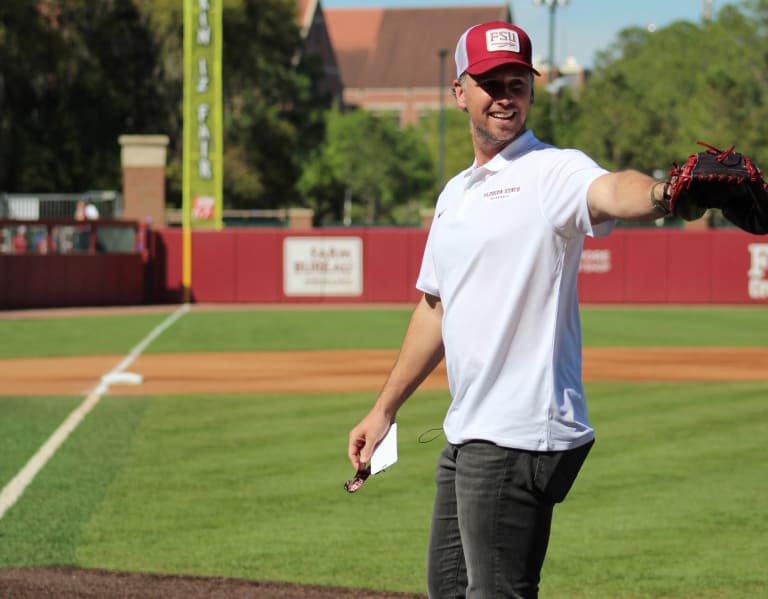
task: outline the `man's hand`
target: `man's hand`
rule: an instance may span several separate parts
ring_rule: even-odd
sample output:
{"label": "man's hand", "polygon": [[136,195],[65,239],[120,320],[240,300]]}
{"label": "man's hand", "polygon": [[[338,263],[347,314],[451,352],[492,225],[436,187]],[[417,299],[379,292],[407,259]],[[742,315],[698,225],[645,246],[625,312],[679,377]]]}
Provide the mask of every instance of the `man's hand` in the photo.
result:
{"label": "man's hand", "polygon": [[376,447],[386,435],[393,420],[383,412],[374,408],[361,422],[350,431],[349,435],[348,456],[354,468],[358,471],[365,469],[370,460]]}

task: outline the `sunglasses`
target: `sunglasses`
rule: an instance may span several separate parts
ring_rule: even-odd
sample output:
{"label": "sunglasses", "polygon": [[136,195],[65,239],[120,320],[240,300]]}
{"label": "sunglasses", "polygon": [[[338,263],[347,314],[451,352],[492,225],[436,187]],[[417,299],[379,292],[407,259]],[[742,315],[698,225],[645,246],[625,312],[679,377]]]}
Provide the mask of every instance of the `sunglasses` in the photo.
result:
{"label": "sunglasses", "polygon": [[370,465],[363,469],[357,471],[355,477],[345,482],[344,487],[345,491],[349,493],[354,493],[360,489],[371,473]]}

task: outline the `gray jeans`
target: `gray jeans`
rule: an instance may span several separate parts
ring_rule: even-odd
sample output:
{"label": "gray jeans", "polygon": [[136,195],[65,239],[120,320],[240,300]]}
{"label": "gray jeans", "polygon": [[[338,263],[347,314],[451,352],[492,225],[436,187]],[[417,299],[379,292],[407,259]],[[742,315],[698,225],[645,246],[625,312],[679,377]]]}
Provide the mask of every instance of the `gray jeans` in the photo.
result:
{"label": "gray jeans", "polygon": [[592,446],[592,442],[575,449],[559,452],[534,452],[504,448],[488,442],[471,442],[458,446],[448,444],[441,454],[437,467],[436,490],[428,557],[428,590],[430,599],[501,599],[535,599],[538,595],[539,578],[548,543],[554,504],[565,498]]}

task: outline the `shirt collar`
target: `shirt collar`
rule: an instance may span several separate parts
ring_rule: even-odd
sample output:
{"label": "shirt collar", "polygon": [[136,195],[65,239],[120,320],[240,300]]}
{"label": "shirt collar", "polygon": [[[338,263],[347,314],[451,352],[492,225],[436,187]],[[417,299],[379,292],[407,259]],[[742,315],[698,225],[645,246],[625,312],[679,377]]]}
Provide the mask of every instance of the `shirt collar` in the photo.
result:
{"label": "shirt collar", "polygon": [[480,167],[476,167],[477,159],[463,174],[466,179],[476,179],[483,171],[488,172],[497,172],[501,170],[512,161],[527,152],[530,148],[534,146],[537,140],[531,130],[527,130],[518,137],[507,145],[488,162]]}

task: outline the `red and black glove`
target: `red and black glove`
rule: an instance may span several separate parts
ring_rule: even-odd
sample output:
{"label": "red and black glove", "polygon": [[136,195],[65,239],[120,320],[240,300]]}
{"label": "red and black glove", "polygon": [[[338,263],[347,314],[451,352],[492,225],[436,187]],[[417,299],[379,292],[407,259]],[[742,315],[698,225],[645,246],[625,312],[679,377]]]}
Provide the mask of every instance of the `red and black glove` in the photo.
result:
{"label": "red and black glove", "polygon": [[768,234],[768,185],[764,179],[762,171],[746,156],[735,151],[733,146],[724,152],[702,142],[697,142],[709,149],[692,155],[681,165],[673,164],[664,187],[664,201],[661,205],[673,215],[688,220],[697,220],[710,208],[719,208],[727,220],[743,230],[753,234]]}

